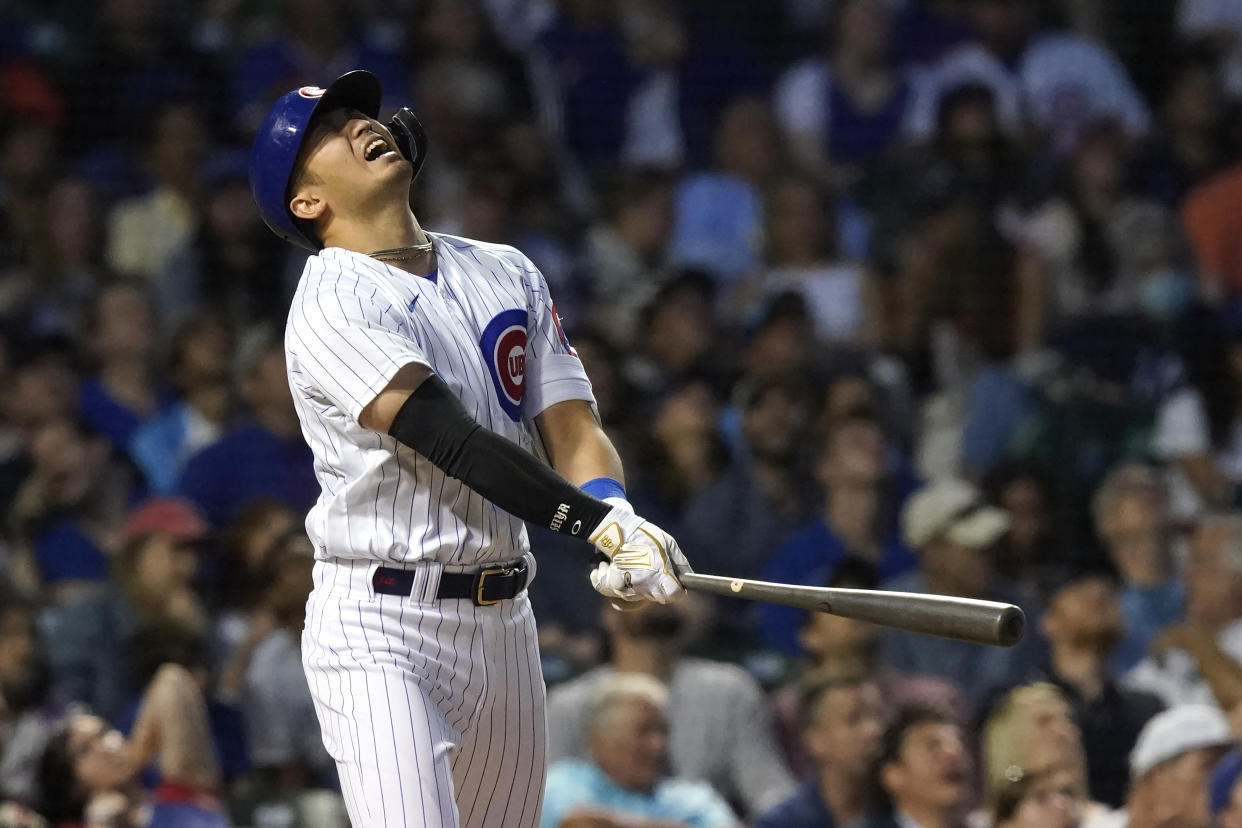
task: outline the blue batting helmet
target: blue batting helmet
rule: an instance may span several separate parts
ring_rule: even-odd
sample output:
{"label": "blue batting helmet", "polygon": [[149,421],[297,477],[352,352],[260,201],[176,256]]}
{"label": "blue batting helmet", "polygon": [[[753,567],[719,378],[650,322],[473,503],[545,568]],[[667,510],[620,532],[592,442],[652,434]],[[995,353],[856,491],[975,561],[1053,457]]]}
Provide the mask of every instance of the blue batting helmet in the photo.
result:
{"label": "blue batting helmet", "polygon": [[316,113],[342,107],[355,109],[372,118],[378,117],[382,94],[381,86],[375,75],[364,70],[353,70],[342,75],[325,88],[306,86],[285,94],[273,105],[257,134],[251,150],[249,172],[252,195],[266,224],[276,235],[289,242],[315,252],[322,248],[305,223],[295,218],[289,210],[289,183],[301,146]]}

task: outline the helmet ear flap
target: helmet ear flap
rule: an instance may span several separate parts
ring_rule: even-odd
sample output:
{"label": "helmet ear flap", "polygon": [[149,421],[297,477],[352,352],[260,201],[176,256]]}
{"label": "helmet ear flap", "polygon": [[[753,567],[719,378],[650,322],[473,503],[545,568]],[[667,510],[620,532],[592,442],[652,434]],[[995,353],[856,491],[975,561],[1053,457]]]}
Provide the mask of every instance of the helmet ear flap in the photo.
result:
{"label": "helmet ear flap", "polygon": [[412,180],[416,179],[426,158],[428,142],[425,132],[418,119],[410,108],[406,107],[397,111],[387,125],[397,144],[399,152],[413,165]]}

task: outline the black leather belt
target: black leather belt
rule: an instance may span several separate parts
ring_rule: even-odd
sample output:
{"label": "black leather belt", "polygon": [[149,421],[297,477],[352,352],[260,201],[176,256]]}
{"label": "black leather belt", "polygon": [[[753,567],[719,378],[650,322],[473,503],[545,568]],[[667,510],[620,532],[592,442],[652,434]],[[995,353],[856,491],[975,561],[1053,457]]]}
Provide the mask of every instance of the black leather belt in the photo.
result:
{"label": "black leather belt", "polygon": [[[436,599],[469,599],[477,606],[488,606],[516,597],[526,587],[528,571],[526,560],[522,560],[514,564],[488,567],[474,572],[441,572]],[[415,570],[387,567],[378,567],[373,576],[374,591],[378,594],[407,595],[411,593],[415,579]]]}

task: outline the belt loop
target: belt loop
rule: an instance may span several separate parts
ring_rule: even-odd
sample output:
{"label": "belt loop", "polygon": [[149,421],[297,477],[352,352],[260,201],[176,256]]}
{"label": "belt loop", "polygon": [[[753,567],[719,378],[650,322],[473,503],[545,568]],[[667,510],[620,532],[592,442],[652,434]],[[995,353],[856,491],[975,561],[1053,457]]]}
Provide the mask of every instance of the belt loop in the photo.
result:
{"label": "belt loop", "polygon": [[436,603],[440,582],[440,577],[443,570],[443,564],[435,561],[426,561],[413,568],[414,580],[409,599],[410,605],[413,606]]}

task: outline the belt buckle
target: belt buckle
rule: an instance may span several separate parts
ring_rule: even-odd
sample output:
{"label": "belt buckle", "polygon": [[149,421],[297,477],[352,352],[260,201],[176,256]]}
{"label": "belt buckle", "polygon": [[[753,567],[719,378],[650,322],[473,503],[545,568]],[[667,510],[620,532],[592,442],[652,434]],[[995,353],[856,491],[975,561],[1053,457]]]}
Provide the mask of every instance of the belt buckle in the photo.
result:
{"label": "belt buckle", "polygon": [[484,600],[483,595],[484,583],[488,576],[498,575],[502,576],[511,573],[511,569],[507,567],[490,567],[482,570],[478,573],[475,590],[474,602],[476,606],[488,606],[500,603],[502,599]]}

